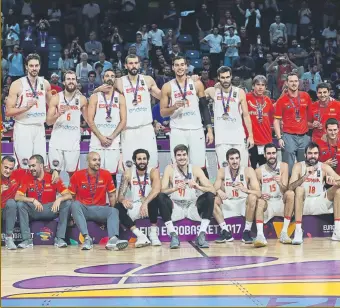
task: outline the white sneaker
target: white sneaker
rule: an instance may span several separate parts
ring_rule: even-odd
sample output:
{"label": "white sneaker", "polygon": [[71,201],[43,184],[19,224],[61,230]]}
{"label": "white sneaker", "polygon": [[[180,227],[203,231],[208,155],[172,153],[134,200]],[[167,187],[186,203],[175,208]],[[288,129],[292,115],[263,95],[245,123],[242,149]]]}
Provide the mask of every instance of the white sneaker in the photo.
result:
{"label": "white sneaker", "polygon": [[157,235],[157,233],[150,233],[149,237],[151,241],[151,245],[154,246],[160,246],[162,245],[160,240],[159,239]]}
{"label": "white sneaker", "polygon": [[334,241],[340,241],[340,231],[338,231],[334,230],[333,234],[331,239]]}
{"label": "white sneaker", "polygon": [[292,240],[292,244],[295,245],[301,245],[303,242],[303,230],[300,231],[296,230],[295,231],[294,239]]}
{"label": "white sneaker", "polygon": [[254,247],[258,248],[267,246],[267,241],[264,235],[262,234],[259,235],[258,234],[254,241]]}
{"label": "white sneaker", "polygon": [[140,235],[142,236],[137,237],[137,241],[135,243],[135,247],[137,248],[146,247],[144,246],[149,246],[151,243],[147,236],[144,234]]}
{"label": "white sneaker", "polygon": [[291,239],[288,235],[287,232],[283,232],[283,230],[280,235],[280,242],[284,244],[292,244],[292,240]]}

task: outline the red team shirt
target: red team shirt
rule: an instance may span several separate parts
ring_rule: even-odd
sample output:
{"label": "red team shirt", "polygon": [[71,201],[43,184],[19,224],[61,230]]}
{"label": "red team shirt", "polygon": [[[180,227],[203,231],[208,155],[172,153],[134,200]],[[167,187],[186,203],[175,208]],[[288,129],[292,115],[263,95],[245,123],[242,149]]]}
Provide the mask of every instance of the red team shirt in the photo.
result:
{"label": "red team shirt", "polygon": [[83,169],[75,172],[71,178],[70,181],[69,191],[74,195],[76,195],[76,200],[85,205],[93,205],[102,206],[106,205],[106,192],[110,193],[115,191],[116,189],[109,171],[102,169],[99,170],[97,176],[89,176],[87,169]]}
{"label": "red team shirt", "polygon": [[[252,124],[252,128],[254,140],[255,145],[264,145],[272,142],[272,131],[271,127],[272,123],[272,117],[274,110],[272,102],[270,98],[266,96],[261,97],[257,97],[254,93],[246,93],[246,100],[248,105],[248,109]],[[258,122],[258,104],[262,109],[263,118],[262,123]]]}
{"label": "red team shirt", "polygon": [[308,123],[307,119],[308,115],[308,110],[312,104],[312,101],[308,93],[304,92],[299,92],[300,101],[300,105],[299,110],[301,120],[299,121],[296,120],[295,111],[298,106],[298,97],[292,98],[287,94],[282,95],[277,101],[275,109],[274,117],[282,120],[283,124],[283,132],[291,134],[306,134],[308,131]]}
{"label": "red team shirt", "polygon": [[312,140],[317,143],[319,142],[324,134],[326,134],[325,124],[329,118],[334,118],[339,121],[340,121],[340,102],[336,101],[329,101],[329,102],[326,107],[320,107],[320,102],[318,101],[313,103],[312,103],[308,111],[308,121],[312,123],[315,121],[319,121],[322,125],[323,129],[318,129],[314,128],[313,131],[312,136]]}
{"label": "red team shirt", "polygon": [[23,180],[28,174],[28,170],[24,169],[17,169],[15,170],[14,170],[9,178],[2,177],[2,181],[1,181],[3,185],[7,185],[9,188],[1,193],[1,208],[5,208],[6,202],[10,199],[14,199],[16,193],[20,185]]}
{"label": "red team shirt", "polygon": [[[44,172],[43,180],[39,181],[29,174],[22,183],[17,192],[25,195],[29,198],[33,198],[38,200],[43,204],[54,202],[56,199],[57,193],[61,194],[67,192],[67,189],[61,180],[62,179],[58,179],[57,183],[52,184],[52,174]],[[41,191],[41,200],[39,200],[39,195]]]}
{"label": "red team shirt", "polygon": [[337,174],[340,174],[340,138],[338,138],[337,145],[333,146],[329,145],[329,143],[328,142],[323,140],[323,139],[318,140],[318,144],[320,148],[320,152],[319,159],[321,162],[324,162],[331,158],[336,158],[338,163],[336,168],[335,170]]}

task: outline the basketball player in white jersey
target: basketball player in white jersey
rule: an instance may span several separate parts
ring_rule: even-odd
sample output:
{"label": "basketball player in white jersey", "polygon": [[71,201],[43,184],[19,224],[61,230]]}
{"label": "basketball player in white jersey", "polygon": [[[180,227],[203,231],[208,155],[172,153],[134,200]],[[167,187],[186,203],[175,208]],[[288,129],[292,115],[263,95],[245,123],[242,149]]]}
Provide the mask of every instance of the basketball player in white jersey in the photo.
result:
{"label": "basketball player in white jersey", "polygon": [[[297,245],[303,244],[303,231],[301,225],[303,215],[319,215],[333,213],[334,209],[334,230],[332,240],[340,242],[340,176],[327,164],[319,162],[319,145],[310,141],[305,150],[305,161],[296,163],[293,167],[292,173],[289,184],[289,190],[295,191],[295,208],[288,208],[287,213],[291,216],[294,209],[296,226],[294,238],[291,243]],[[333,186],[326,191],[324,187],[325,183]],[[284,224],[289,225],[290,219],[285,218]]]}
{"label": "basketball player in white jersey", "polygon": [[[137,239],[135,246],[137,248],[150,245],[150,239],[153,246],[160,246],[161,244],[157,233],[158,229],[157,224],[157,217],[161,216],[167,227],[171,238],[171,242],[175,248],[179,248],[179,242],[177,234],[174,229],[171,219],[172,203],[169,197],[163,193],[160,193],[161,189],[161,182],[158,168],[153,168],[149,167],[149,162],[150,156],[147,150],[143,149],[138,149],[133,152],[132,158],[135,165],[130,168],[126,169],[122,177],[118,195],[118,202],[115,206],[119,211],[119,217],[120,221],[124,226],[132,231],[136,235]],[[134,222],[136,219],[149,217],[151,224],[149,238],[137,228]],[[126,195],[129,189],[132,195],[128,198]]]}
{"label": "basketball player in white jersey", "polygon": [[49,161],[51,168],[59,171],[64,171],[68,172],[70,176],[78,169],[80,153],[80,144],[81,138],[80,123],[81,113],[86,121],[87,121],[87,100],[85,96],[81,95],[77,89],[77,82],[76,73],[72,71],[67,71],[64,75],[64,82],[65,90],[53,96],[50,102],[46,121],[47,125],[53,125],[53,129],[51,134],[51,138],[49,144]]}
{"label": "basketball player in white jersey", "polygon": [[[252,148],[254,144],[253,134],[250,116],[248,110],[245,91],[240,88],[231,85],[232,73],[231,67],[223,66],[217,70],[219,85],[206,89],[205,93],[208,99],[213,100],[215,143],[215,148],[219,166],[221,167],[225,161],[226,153],[230,148],[237,148],[241,154],[242,159],[241,163],[243,167],[248,167],[248,148]],[[243,120],[248,132],[248,138],[246,141],[246,134],[243,125]]]}
{"label": "basketball player in white jersey", "polygon": [[26,64],[27,76],[21,78],[13,82],[11,85],[6,105],[6,116],[15,118],[13,139],[14,141],[14,150],[18,165],[20,168],[28,169],[28,161],[31,156],[35,154],[41,155],[46,163],[46,141],[44,124],[46,120],[46,105],[48,105],[51,98],[51,87],[48,81],[43,78],[38,76],[40,69],[40,56],[37,54],[29,54],[26,59]]}
{"label": "basketball player in white jersey", "polygon": [[[261,184],[262,196],[257,202],[256,212],[255,216],[257,229],[257,236],[254,242],[254,247],[263,247],[267,245],[267,242],[263,232],[263,224],[266,223],[275,216],[284,217],[285,204],[289,204],[285,208],[292,208],[294,204],[294,192],[289,190],[288,189],[288,178],[289,176],[287,163],[277,161],[277,150],[275,145],[271,143],[264,145],[264,157],[267,162],[255,170],[258,181]],[[291,241],[286,232],[281,232],[280,241],[283,242],[290,243]]]}
{"label": "basketball player in white jersey", "polygon": [[90,151],[94,151],[99,153],[102,159],[101,162],[101,167],[109,171],[112,175],[116,186],[115,176],[118,170],[118,166],[120,158],[120,135],[126,124],[126,105],[124,96],[117,91],[115,87],[115,72],[111,69],[109,69],[104,72],[103,81],[105,85],[110,85],[104,89],[105,92],[98,92],[92,95],[90,98],[88,109],[88,121],[91,131]]}
{"label": "basketball player in white jersey", "polygon": [[206,164],[205,141],[209,144],[213,144],[213,133],[211,125],[207,126],[208,133],[206,138],[205,138],[200,109],[200,100],[202,100],[201,105],[208,105],[205,97],[203,84],[200,80],[194,81],[186,77],[187,66],[186,59],[180,56],[173,58],[173,68],[176,78],[164,84],[162,88],[162,97],[160,101],[160,112],[162,117],[170,117],[170,150],[173,162],[175,161],[174,152],[174,148],[179,144],[186,145],[189,149],[189,159],[190,163],[201,168],[205,168]]}
{"label": "basketball player in white jersey", "polygon": [[[173,203],[173,209],[171,217],[172,221],[178,221],[187,218],[194,221],[200,221],[201,224],[196,241],[196,245],[201,248],[209,248],[209,245],[205,238],[207,231],[213,212],[214,207],[215,191],[213,186],[202,170],[200,166],[195,166],[188,163],[188,159],[189,151],[187,145],[179,144],[174,149],[175,163],[166,167],[162,179],[162,187],[161,191],[169,196]],[[198,193],[202,193],[199,197]]]}
{"label": "basketball player in white jersey", "polygon": [[219,169],[214,186],[217,193],[215,200],[214,212],[214,216],[221,228],[220,238],[216,240],[217,243],[221,243],[234,240],[228,229],[224,219],[231,217],[245,216],[245,228],[243,232],[242,241],[247,244],[253,243],[253,240],[250,234],[252,225],[254,218],[257,201],[261,196],[261,189],[254,170],[250,167],[243,167],[241,164],[241,159],[239,150],[231,147],[226,154],[226,159],[228,166]]}

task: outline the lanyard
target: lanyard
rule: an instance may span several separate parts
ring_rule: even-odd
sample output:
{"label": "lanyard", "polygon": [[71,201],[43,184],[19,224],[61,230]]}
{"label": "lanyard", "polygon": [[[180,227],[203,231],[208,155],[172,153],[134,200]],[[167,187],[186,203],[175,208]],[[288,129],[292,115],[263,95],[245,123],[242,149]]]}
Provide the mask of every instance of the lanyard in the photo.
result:
{"label": "lanyard", "polygon": [[328,150],[331,155],[332,153],[331,148],[335,148],[335,152],[333,156],[333,159],[336,159],[337,154],[338,150],[338,139],[336,143],[337,145],[336,147],[332,147],[328,141],[327,140]]}
{"label": "lanyard", "polygon": [[293,108],[295,112],[295,119],[299,122],[301,120],[300,111],[301,100],[300,99],[300,95],[298,95],[297,98],[297,106],[295,106],[293,99],[289,96],[288,96],[290,103],[290,104]]}
{"label": "lanyard", "polygon": [[87,179],[89,187],[90,193],[92,199],[92,203],[93,202],[95,194],[97,189],[99,178],[99,171],[97,172],[95,182],[94,187],[92,186],[90,176],[88,172],[88,171],[86,172],[87,178]]}
{"label": "lanyard", "polygon": [[227,102],[225,105],[224,97],[222,89],[221,90],[221,97],[224,110],[224,114],[226,114],[227,115],[229,111],[229,107],[232,91],[232,86],[230,89],[229,95],[227,101]]}
{"label": "lanyard", "polygon": [[185,180],[190,180],[192,179],[192,175],[193,174],[189,173],[189,167],[188,165],[187,174],[185,174],[181,168],[177,167],[177,168],[180,172],[185,178]]}
{"label": "lanyard", "polygon": [[269,164],[267,162],[267,166],[271,169],[271,171],[278,175],[280,174],[279,168],[278,170],[277,167],[277,161],[274,167],[273,167]]}
{"label": "lanyard", "polygon": [[39,202],[42,202],[42,197],[45,187],[45,180],[43,180],[41,181],[42,185],[42,189],[39,188],[39,184],[38,180],[35,180],[35,189],[37,194],[37,198]]}
{"label": "lanyard", "polygon": [[187,90],[187,79],[185,79],[184,91],[182,91],[182,89],[179,83],[178,82],[176,78],[175,80],[177,85],[182,96],[182,99],[185,100],[186,100]]}
{"label": "lanyard", "polygon": [[145,197],[146,185],[148,179],[147,170],[146,170],[144,178],[144,183],[142,186],[139,175],[136,169],[136,174],[138,182],[140,189],[140,190],[142,197]]}
{"label": "lanyard", "polygon": [[235,177],[233,177],[230,167],[229,168],[232,181],[232,186],[234,186],[234,184],[239,173],[240,167],[237,169]]}
{"label": "lanyard", "polygon": [[36,99],[38,99],[37,89],[38,85],[38,80],[37,78],[35,82],[35,86],[34,89],[28,77],[26,77],[26,78],[31,89],[33,94],[33,97]]}
{"label": "lanyard", "polygon": [[76,92],[76,90],[72,97],[69,101],[67,101],[65,93],[65,90],[64,92],[64,101],[67,106],[69,106],[71,101],[75,98]]}
{"label": "lanyard", "polygon": [[[133,102],[132,100],[133,105],[137,105],[137,96],[139,87],[140,75],[138,75],[136,85],[136,87],[133,94],[134,95]],[[131,88],[134,89],[133,85],[129,77],[129,76],[126,77],[128,78]]]}
{"label": "lanyard", "polygon": [[2,176],[1,181],[3,184],[9,187],[10,187],[11,184],[10,177],[7,178]]}
{"label": "lanyard", "polygon": [[109,105],[106,99],[105,93],[102,92],[103,97],[105,102],[107,117],[110,117],[111,116],[112,106],[114,104],[112,104],[115,93],[115,92],[114,90],[111,96],[110,103]]}

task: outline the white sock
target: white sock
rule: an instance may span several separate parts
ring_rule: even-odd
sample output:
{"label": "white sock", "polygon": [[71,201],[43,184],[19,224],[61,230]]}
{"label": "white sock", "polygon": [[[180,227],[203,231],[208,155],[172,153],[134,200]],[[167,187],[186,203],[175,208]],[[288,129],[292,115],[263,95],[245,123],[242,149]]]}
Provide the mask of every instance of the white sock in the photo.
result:
{"label": "white sock", "polygon": [[152,235],[159,236],[157,235],[158,227],[156,226],[151,226],[150,231],[150,235]]}
{"label": "white sock", "polygon": [[227,226],[225,222],[224,222],[220,224],[219,225],[221,229],[221,230],[225,230],[228,231],[227,228]]}
{"label": "white sock", "polygon": [[334,230],[340,231],[340,220],[336,220],[334,223]]}
{"label": "white sock", "polygon": [[202,232],[206,233],[207,231],[207,229],[210,223],[210,220],[208,219],[202,219],[200,227],[199,234]]}
{"label": "white sock", "polygon": [[251,230],[252,224],[254,222],[250,222],[246,221],[244,231],[247,231],[245,230],[250,231]]}
{"label": "white sock", "polygon": [[282,232],[287,233],[288,231],[288,229],[291,219],[289,218],[290,219],[284,218],[283,229],[282,227]]}
{"label": "white sock", "polygon": [[257,229],[257,235],[264,235],[263,230],[263,221],[262,223],[258,222],[256,223]]}
{"label": "white sock", "polygon": [[132,230],[132,231],[137,238],[142,236],[145,234],[139,230],[141,229],[136,228]]}
{"label": "white sock", "polygon": [[172,221],[171,220],[167,222],[165,222],[165,225],[167,229],[169,235],[172,233],[176,233],[177,235],[177,232],[176,232]]}
{"label": "white sock", "polygon": [[302,232],[302,225],[303,224],[300,223],[296,224],[295,232],[296,231]]}

